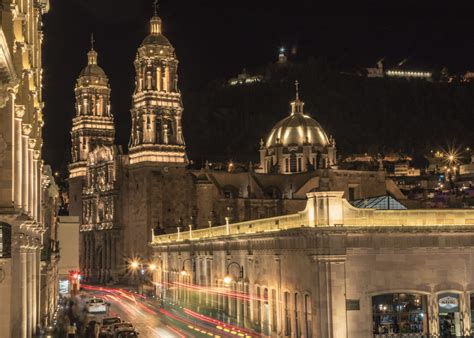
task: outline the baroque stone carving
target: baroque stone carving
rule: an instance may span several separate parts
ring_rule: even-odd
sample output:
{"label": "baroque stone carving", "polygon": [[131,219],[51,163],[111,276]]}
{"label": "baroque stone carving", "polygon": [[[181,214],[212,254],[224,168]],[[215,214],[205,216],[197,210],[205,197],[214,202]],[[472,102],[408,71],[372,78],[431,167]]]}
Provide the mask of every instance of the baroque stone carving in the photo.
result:
{"label": "baroque stone carving", "polygon": [[26,109],[24,105],[15,105],[15,117],[18,118],[22,118],[25,114]]}

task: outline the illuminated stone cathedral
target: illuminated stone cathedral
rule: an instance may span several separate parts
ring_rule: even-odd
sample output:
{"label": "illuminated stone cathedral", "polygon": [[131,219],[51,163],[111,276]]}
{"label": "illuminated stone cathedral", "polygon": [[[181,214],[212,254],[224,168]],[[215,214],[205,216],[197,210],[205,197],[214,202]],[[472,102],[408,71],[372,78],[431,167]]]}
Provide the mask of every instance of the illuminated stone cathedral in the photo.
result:
{"label": "illuminated stone cathedral", "polygon": [[342,190],[353,199],[387,194],[387,186],[384,172],[336,170],[336,150],[334,140],[326,135],[322,127],[303,110],[304,103],[297,97],[291,104],[291,115],[276,125],[265,143],[260,144],[261,168],[255,171],[233,172],[212,170],[207,166],[201,170],[189,170],[182,127],[183,106],[178,81],[178,61],[174,48],[162,32],[162,20],[155,14],[150,21],[150,31],[139,47],[134,61],[136,76],[131,110],[132,126],[128,153],[122,151],[121,147],[114,145],[114,128],[109,99],[111,89],[104,71],[98,65],[97,52],[91,49],[88,54],[88,63],[79,76],[76,87],[76,113],[72,129],[72,158],[69,181],[69,213],[81,217],[81,270],[88,280],[103,282],[128,282],[127,262],[137,258],[146,263],[151,256],[152,235],[212,227],[227,223],[284,215],[301,209],[306,204],[306,193],[314,191]]}

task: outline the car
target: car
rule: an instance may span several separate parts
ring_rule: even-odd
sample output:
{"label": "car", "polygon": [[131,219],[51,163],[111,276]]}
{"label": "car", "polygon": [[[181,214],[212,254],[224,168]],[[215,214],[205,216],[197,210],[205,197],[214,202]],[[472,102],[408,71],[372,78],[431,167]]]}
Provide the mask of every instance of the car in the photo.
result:
{"label": "car", "polygon": [[103,331],[110,330],[113,325],[117,323],[121,323],[122,321],[120,317],[106,317],[102,319],[101,326],[101,330]]}
{"label": "car", "polygon": [[110,328],[110,331],[115,332],[117,331],[126,329],[133,330],[134,328],[133,324],[129,322],[119,322],[121,323],[117,323],[113,324]]}
{"label": "car", "polygon": [[94,297],[94,298],[89,299],[86,303],[85,310],[89,313],[106,313],[107,311],[108,306],[106,302],[103,299]]}
{"label": "car", "polygon": [[122,329],[118,329],[114,334],[114,337],[117,338],[125,338],[136,337],[140,334],[135,329],[125,328],[120,328]]}

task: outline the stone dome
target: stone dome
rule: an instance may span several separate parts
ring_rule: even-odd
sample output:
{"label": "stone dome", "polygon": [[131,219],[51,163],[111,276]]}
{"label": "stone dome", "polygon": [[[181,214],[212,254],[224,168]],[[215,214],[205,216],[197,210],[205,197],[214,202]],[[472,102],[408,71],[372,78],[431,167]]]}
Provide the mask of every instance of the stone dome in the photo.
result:
{"label": "stone dome", "polygon": [[82,84],[89,83],[98,83],[102,84],[107,83],[108,79],[104,71],[97,63],[97,52],[92,49],[88,53],[88,64],[81,71],[78,79],[78,83]]}
{"label": "stone dome", "polygon": [[155,12],[155,16],[153,16],[150,20],[150,34],[146,37],[145,38],[142,43],[142,46],[149,45],[154,45],[167,46],[171,47],[171,44],[167,38],[163,35],[162,34],[162,23],[161,18],[158,17]]}
{"label": "stone dome", "polygon": [[267,148],[278,146],[300,146],[307,144],[324,147],[330,144],[329,139],[324,130],[318,122],[309,116],[303,113],[303,102],[298,99],[291,103],[292,107],[292,114],[278,122],[272,129],[268,137],[266,144]]}
{"label": "stone dome", "polygon": [[106,77],[106,75],[103,69],[99,66],[95,64],[89,64],[81,71],[80,76],[83,77]]}
{"label": "stone dome", "polygon": [[142,45],[153,45],[170,46],[171,48],[171,44],[169,41],[164,35],[152,33],[153,34],[150,34],[143,40]]}

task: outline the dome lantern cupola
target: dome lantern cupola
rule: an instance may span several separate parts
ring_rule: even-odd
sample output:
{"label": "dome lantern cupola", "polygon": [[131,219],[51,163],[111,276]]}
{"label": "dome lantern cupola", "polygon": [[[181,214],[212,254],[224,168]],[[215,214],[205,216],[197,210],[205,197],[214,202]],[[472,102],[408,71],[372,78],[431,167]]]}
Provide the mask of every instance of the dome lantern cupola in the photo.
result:
{"label": "dome lantern cupola", "polygon": [[295,82],[296,90],[296,96],[295,101],[291,102],[291,115],[298,114],[304,114],[304,102],[300,100],[299,95],[299,82],[297,81]]}
{"label": "dome lantern cupola", "polygon": [[304,103],[299,96],[299,85],[296,80],[296,99],[290,103],[291,109],[290,115],[278,122],[272,129],[265,144],[261,143],[260,152],[261,172],[268,173],[297,173],[326,168],[336,164],[336,154],[335,143],[329,138],[324,130],[318,122],[304,113]]}
{"label": "dome lantern cupola", "polygon": [[162,23],[161,18],[158,17],[155,12],[155,16],[152,17],[150,21],[150,33],[153,34],[161,34],[161,25]]}

